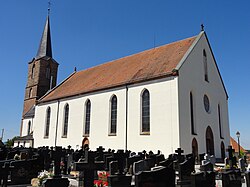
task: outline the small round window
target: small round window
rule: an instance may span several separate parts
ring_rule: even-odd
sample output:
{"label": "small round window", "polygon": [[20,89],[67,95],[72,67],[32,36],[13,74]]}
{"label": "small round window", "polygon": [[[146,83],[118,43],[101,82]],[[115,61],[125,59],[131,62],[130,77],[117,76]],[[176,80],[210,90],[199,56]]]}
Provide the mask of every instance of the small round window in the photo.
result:
{"label": "small round window", "polygon": [[204,107],[207,113],[208,111],[209,113],[210,108],[209,99],[207,95],[204,95],[203,101],[204,103]]}

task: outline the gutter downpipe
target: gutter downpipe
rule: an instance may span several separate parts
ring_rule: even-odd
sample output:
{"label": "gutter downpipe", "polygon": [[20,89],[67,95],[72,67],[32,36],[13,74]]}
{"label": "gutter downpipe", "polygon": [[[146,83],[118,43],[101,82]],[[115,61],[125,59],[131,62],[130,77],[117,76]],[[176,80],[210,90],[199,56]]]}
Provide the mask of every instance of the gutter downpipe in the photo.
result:
{"label": "gutter downpipe", "polygon": [[58,124],[59,110],[59,106],[60,102],[58,99],[57,104],[58,102],[57,111],[56,124],[55,137],[55,146],[56,148],[57,138]]}
{"label": "gutter downpipe", "polygon": [[125,152],[127,150],[127,146],[128,136],[128,87],[126,84],[126,107],[125,122]]}

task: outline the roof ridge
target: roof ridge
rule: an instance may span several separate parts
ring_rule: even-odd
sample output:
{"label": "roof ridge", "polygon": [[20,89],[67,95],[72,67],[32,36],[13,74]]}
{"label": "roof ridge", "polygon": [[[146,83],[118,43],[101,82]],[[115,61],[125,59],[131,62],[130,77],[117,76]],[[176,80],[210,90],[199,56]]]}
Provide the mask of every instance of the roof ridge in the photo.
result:
{"label": "roof ridge", "polygon": [[85,71],[90,70],[97,67],[104,65],[109,64],[115,61],[122,60],[122,59],[131,57],[137,55],[139,55],[145,52],[145,53],[151,50],[156,50],[156,49],[170,45],[171,45],[187,40],[194,38],[199,36],[200,35],[197,35],[183,39],[174,41],[174,42],[169,43],[159,46],[158,46],[154,48],[147,49],[143,51],[137,52],[139,53],[134,53],[127,56],[124,56],[120,58],[111,60],[112,61],[107,61],[101,64],[99,64],[95,66],[89,67],[89,68],[78,71],[78,73],[84,72]]}

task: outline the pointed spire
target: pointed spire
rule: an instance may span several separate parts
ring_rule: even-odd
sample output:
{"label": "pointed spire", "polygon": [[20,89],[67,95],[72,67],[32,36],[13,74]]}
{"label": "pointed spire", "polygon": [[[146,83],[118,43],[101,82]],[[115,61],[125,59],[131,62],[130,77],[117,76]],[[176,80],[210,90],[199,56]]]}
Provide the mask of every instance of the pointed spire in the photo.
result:
{"label": "pointed spire", "polygon": [[38,53],[37,51],[36,59],[47,56],[47,57],[51,57],[52,59],[52,49],[51,40],[50,29],[49,16],[48,14],[46,21],[43,33],[41,39],[39,46]]}

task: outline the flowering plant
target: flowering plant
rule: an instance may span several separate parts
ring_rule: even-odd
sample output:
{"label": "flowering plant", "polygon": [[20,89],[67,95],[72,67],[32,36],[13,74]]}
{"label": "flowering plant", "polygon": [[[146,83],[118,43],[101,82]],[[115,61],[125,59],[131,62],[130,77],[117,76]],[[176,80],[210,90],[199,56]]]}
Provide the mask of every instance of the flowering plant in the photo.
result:
{"label": "flowering plant", "polygon": [[52,178],[53,174],[45,170],[41,172],[40,172],[38,176],[39,184],[39,185],[43,185],[42,184],[46,179],[51,178]]}
{"label": "flowering plant", "polygon": [[109,176],[109,173],[105,171],[98,171],[98,180],[95,180],[94,183],[94,187],[108,187],[107,177]]}
{"label": "flowering plant", "polygon": [[98,180],[94,180],[94,187],[108,187],[108,182],[106,181]]}

